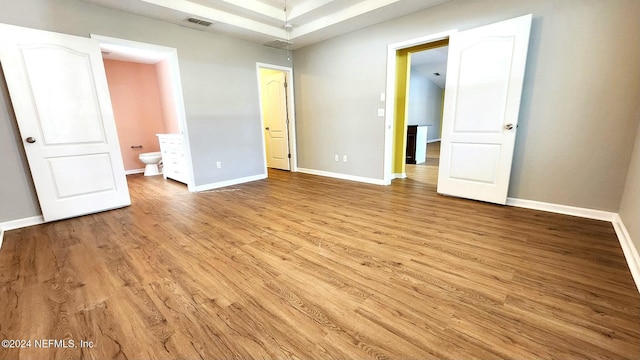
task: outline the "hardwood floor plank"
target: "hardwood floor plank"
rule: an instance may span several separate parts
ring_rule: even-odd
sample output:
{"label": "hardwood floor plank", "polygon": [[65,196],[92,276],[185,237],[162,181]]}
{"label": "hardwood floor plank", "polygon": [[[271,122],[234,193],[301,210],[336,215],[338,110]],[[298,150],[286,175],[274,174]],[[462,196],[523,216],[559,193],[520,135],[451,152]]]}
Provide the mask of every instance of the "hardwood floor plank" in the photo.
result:
{"label": "hardwood floor plank", "polygon": [[[534,300],[514,296],[510,296],[505,303],[505,309],[513,312],[517,314],[521,313],[525,316],[534,316],[538,319],[543,319],[549,322],[549,328],[553,328],[557,334],[563,334],[568,337],[575,337],[594,345],[598,345],[611,352],[620,356],[634,350],[634,346],[633,325],[628,330],[620,327],[603,326],[602,322],[592,322],[593,318],[590,319],[586,318],[585,313],[579,314],[575,311],[570,312],[565,309],[544,304]],[[603,342],[604,338],[607,342]]]}
{"label": "hardwood floor plank", "polygon": [[[288,280],[278,279],[265,285],[272,293],[304,315],[314,323],[322,327],[327,334],[337,334],[365,349],[366,354],[384,354],[391,355],[395,353],[405,354],[405,356],[416,358],[429,358],[429,353],[417,347],[397,334],[364,317],[355,318],[354,304],[342,298],[340,303],[324,300],[332,297],[330,292],[323,291],[317,286],[306,284],[297,284]],[[307,294],[307,297],[302,297],[301,294]]]}
{"label": "hardwood floor plank", "polygon": [[520,270],[514,276],[513,282],[521,286],[538,289],[559,294],[570,299],[587,302],[591,304],[618,312],[628,313],[637,317],[640,312],[640,308],[636,294],[630,293],[623,295],[606,290],[604,286],[601,287],[593,285],[586,286],[572,281],[568,279],[556,277],[550,277],[546,275],[542,275],[535,271],[527,272],[524,270]]}
{"label": "hardwood floor plank", "polygon": [[435,165],[407,166],[408,179],[398,179],[386,187],[272,170],[268,179],[203,193],[188,193],[182,184],[159,177],[128,176],[132,205],[127,208],[6,232],[0,262],[0,335],[4,339],[37,338],[94,341],[95,347],[0,349],[0,359],[67,358],[175,359],[281,358],[328,359],[407,359],[589,358],[598,359],[640,359],[640,299],[611,223],[440,196],[435,193]]}

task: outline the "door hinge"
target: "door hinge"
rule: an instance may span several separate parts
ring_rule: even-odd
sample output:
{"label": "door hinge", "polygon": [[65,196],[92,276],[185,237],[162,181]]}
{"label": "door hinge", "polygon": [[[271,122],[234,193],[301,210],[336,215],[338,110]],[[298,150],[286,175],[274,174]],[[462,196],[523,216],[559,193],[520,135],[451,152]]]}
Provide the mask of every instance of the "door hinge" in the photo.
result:
{"label": "door hinge", "polygon": [[288,154],[288,158],[291,159],[291,154]]}

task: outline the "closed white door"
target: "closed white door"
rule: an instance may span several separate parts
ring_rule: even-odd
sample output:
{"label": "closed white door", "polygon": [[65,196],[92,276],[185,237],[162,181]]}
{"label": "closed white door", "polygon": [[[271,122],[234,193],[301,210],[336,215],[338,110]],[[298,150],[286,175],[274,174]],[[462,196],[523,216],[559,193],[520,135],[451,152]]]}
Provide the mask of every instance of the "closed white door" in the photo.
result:
{"label": "closed white door", "polygon": [[131,204],[100,50],[97,40],[0,24],[0,59],[13,105],[42,212],[45,221],[53,221],[126,206]]}
{"label": "closed white door", "polygon": [[438,188],[437,193],[502,204],[506,202],[514,148],[532,17],[528,15],[457,33],[450,37],[445,96]]}
{"label": "closed white door", "polygon": [[288,132],[287,100],[286,95],[286,74],[279,71],[277,72],[271,72],[263,76],[263,112],[265,131],[267,166],[273,168],[284,170],[290,170]]}

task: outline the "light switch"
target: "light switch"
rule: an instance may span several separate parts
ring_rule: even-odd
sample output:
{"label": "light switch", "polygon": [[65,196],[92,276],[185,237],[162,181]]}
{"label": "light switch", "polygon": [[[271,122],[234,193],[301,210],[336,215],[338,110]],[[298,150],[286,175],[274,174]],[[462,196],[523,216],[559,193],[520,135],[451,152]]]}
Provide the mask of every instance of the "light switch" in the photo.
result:
{"label": "light switch", "polygon": [[382,92],[380,95],[380,101],[385,101],[385,92]]}

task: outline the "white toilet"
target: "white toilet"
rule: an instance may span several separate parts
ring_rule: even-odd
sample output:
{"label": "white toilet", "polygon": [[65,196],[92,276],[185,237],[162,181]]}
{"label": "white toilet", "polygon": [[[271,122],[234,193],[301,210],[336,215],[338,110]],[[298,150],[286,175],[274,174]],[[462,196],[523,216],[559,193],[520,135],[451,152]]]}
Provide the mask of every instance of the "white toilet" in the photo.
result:
{"label": "white toilet", "polygon": [[160,175],[161,173],[159,169],[158,165],[162,160],[162,152],[149,152],[147,153],[143,153],[139,154],[139,159],[146,165],[145,167],[144,176],[149,176]]}

